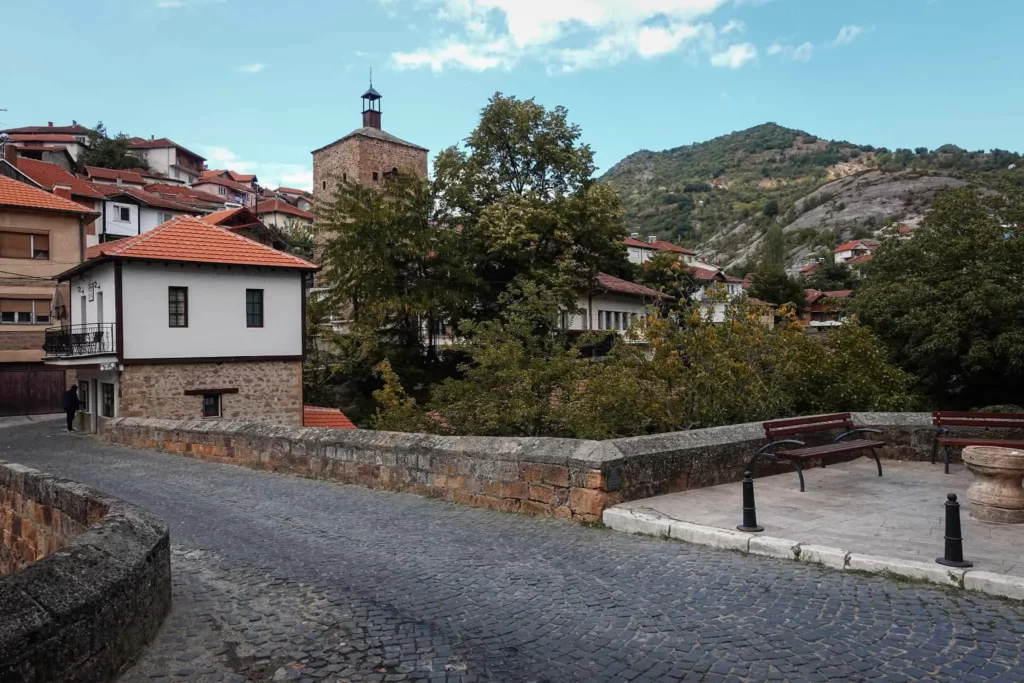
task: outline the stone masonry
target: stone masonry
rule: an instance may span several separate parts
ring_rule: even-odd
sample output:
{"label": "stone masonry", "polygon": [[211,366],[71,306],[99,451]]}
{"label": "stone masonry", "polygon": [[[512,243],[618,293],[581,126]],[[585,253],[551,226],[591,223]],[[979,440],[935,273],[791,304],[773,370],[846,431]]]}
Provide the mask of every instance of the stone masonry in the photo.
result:
{"label": "stone masonry", "polygon": [[222,418],[229,420],[249,420],[291,426],[302,426],[302,365],[300,361],[241,362],[126,365],[121,375],[120,388],[120,415],[130,417],[148,417],[170,419],[202,419],[202,395],[185,395],[200,390],[237,390],[237,393],[222,393]]}
{"label": "stone masonry", "polygon": [[[401,172],[412,171],[425,177],[427,173],[427,150],[416,146],[373,137],[357,132],[313,154],[314,196],[317,201],[325,201],[333,197],[337,184],[345,176],[348,181],[370,186],[383,182],[384,173],[396,168]],[[372,180],[374,171],[378,174],[377,181]]]}

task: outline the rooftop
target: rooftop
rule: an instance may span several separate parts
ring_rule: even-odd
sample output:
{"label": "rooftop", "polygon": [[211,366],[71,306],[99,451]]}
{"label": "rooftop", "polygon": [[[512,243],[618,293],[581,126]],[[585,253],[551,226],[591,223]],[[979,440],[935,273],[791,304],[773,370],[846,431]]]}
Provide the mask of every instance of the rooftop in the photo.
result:
{"label": "rooftop", "polygon": [[145,180],[137,171],[119,170],[85,166],[86,173],[90,179],[95,179],[109,181],[115,181],[120,180],[125,183],[143,185],[147,184]]}
{"label": "rooftop", "polygon": [[[92,259],[139,259],[195,263],[256,266],[314,271],[318,266],[292,255],[269,247],[225,229],[192,217],[183,216],[172,219],[141,235],[113,242],[103,243],[87,249],[87,258]],[[63,273],[60,277],[65,280],[75,273],[93,266],[90,261]]]}
{"label": "rooftop", "polygon": [[650,249],[660,251],[670,251],[690,255],[696,255],[696,252],[663,240],[657,240],[650,242],[631,237],[627,237],[623,240],[626,245],[639,248]]}
{"label": "rooftop", "polygon": [[99,184],[93,186],[107,196],[126,195],[131,197],[146,206],[157,208],[162,208],[191,213],[194,208],[177,202],[169,200],[140,188],[127,185]]}
{"label": "rooftop", "polygon": [[51,163],[22,157],[17,160],[17,168],[41,185],[52,188],[56,185],[67,185],[71,187],[72,194],[96,199],[103,199],[105,195],[95,188],[91,183],[73,175],[58,165]]}
{"label": "rooftop", "polygon": [[361,136],[376,139],[401,145],[424,151],[429,151],[428,149],[401,139],[382,130],[371,127],[361,127],[331,143],[315,150],[311,153],[316,153],[326,149],[353,137]]}
{"label": "rooftop", "polygon": [[36,134],[40,133],[51,134],[60,134],[87,135],[92,131],[88,128],[76,123],[70,126],[53,126],[51,122],[48,126],[27,126],[0,131],[0,133],[15,134]]}
{"label": "rooftop", "polygon": [[310,212],[298,208],[280,199],[272,199],[259,201],[256,208],[257,215],[276,212],[303,218],[311,221],[314,220],[314,214]]}
{"label": "rooftop", "polygon": [[227,187],[225,188],[233,189],[239,192],[246,193],[253,191],[241,183],[218,176],[207,176],[205,175],[194,182],[193,185],[212,184]]}
{"label": "rooftop", "polygon": [[604,273],[600,273],[596,276],[599,287],[609,293],[638,297],[649,298],[658,298],[663,296],[660,292]]}
{"label": "rooftop", "polygon": [[46,191],[7,177],[0,174],[0,207],[79,214],[95,215],[99,215],[91,209]]}
{"label": "rooftop", "polygon": [[358,429],[339,409],[311,406],[303,406],[303,425],[307,427],[320,427],[342,429]]}
{"label": "rooftop", "polygon": [[11,142],[37,142],[60,143],[78,143],[78,141],[73,135],[67,134],[36,134],[16,133],[9,136]]}
{"label": "rooftop", "polygon": [[174,142],[165,137],[161,138],[152,138],[148,140],[141,138],[133,138],[129,144],[129,149],[158,149],[172,147],[182,151],[200,160],[205,161],[205,158]]}

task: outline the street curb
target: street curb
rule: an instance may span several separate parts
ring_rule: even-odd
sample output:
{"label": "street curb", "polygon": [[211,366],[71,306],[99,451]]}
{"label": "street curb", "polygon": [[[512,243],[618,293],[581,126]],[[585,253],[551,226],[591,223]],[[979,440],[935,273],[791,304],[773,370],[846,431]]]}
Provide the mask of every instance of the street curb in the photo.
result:
{"label": "street curb", "polygon": [[895,577],[934,584],[948,588],[1024,601],[1024,577],[969,569],[960,569],[912,560],[863,554],[837,548],[803,543],[790,539],[746,533],[676,520],[651,510],[614,507],[603,510],[602,520],[607,527],[620,532],[674,539],[692,544],[719,549],[739,551],[745,554],[792,560],[806,564],[815,564],[839,571],[857,571],[891,578]]}

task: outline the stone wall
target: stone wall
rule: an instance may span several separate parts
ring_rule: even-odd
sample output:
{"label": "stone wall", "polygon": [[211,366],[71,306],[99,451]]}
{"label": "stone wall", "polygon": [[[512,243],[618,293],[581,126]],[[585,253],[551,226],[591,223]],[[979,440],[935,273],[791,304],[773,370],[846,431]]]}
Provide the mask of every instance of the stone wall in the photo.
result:
{"label": "stone wall", "polygon": [[[108,423],[105,435],[112,442],[154,449],[201,459],[385,489],[412,492],[481,507],[590,522],[596,520],[604,507],[650,496],[738,481],[755,453],[765,442],[760,422],[600,442],[547,438],[450,437],[357,430],[299,429],[249,423],[120,419]],[[857,425],[883,429],[884,458],[928,460],[935,433],[928,414],[854,413]],[[761,460],[754,467],[755,476],[792,471],[790,465]],[[824,434],[808,443],[829,442],[834,435]]]}
{"label": "stone wall", "polygon": [[120,416],[144,416],[169,419],[202,419],[202,396],[193,393],[200,390],[230,390],[234,393],[222,393],[222,419],[241,419],[296,426],[302,426],[302,366],[300,361],[268,361],[174,364],[126,364],[120,378]]}
{"label": "stone wall", "polygon": [[427,173],[427,150],[376,139],[360,135],[356,135],[313,153],[314,198],[319,201],[330,201],[344,174],[349,182],[356,182],[373,187],[373,171],[378,173],[378,184],[383,181],[383,173],[394,168],[407,172],[411,170],[426,178]]}
{"label": "stone wall", "polygon": [[162,521],[139,508],[76,483],[60,479],[20,465],[0,462],[0,496],[5,532],[0,552],[14,571],[0,578],[0,681],[39,683],[54,681],[113,682],[134,661],[156,633],[171,604],[169,537],[167,526]]}

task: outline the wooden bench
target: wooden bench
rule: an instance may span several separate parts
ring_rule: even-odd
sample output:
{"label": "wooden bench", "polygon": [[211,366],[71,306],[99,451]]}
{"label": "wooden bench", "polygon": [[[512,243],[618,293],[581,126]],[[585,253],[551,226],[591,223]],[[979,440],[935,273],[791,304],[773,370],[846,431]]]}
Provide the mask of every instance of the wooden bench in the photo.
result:
{"label": "wooden bench", "polygon": [[[876,461],[879,477],[882,477],[882,468],[877,450],[884,447],[884,443],[868,439],[859,439],[847,440],[851,436],[862,433],[882,434],[881,430],[866,428],[856,428],[849,413],[841,413],[773,421],[762,423],[769,443],[759,449],[750,462],[749,468],[752,472],[757,458],[763,457],[776,462],[783,460],[791,462],[796,468],[799,477],[801,493],[805,491],[802,462],[812,458],[821,458],[823,468],[825,465],[824,458],[828,456],[843,455],[864,451],[869,451]],[[844,433],[835,438],[831,443],[818,446],[807,446],[803,441],[780,438],[798,435],[837,430],[842,429]],[[776,451],[771,450],[780,446],[788,446],[784,449]]]}
{"label": "wooden bench", "polygon": [[935,463],[938,447],[943,445],[945,456],[945,473],[949,473],[951,449],[955,447],[974,446],[987,446],[1024,449],[1024,438],[1014,439],[995,439],[972,436],[959,437],[947,436],[951,432],[950,427],[965,427],[985,429],[1024,429],[1024,413],[989,413],[946,411],[933,411],[932,422],[937,428],[936,438],[932,450],[931,463]]}

